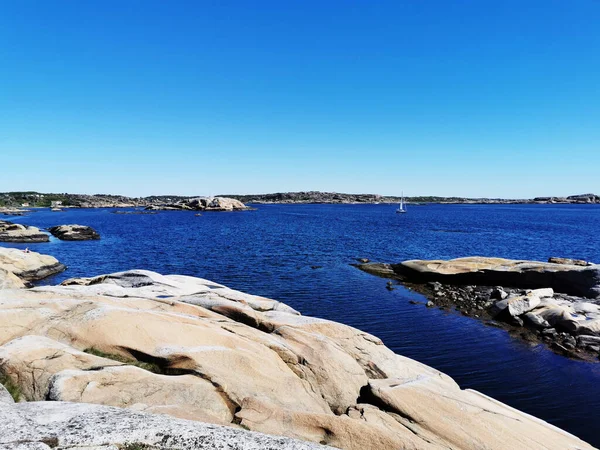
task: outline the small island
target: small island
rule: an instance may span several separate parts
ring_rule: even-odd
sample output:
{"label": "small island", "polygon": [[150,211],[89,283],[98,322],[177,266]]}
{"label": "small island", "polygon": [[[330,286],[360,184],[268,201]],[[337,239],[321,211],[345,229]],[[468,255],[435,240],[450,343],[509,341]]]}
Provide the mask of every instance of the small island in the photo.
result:
{"label": "small island", "polygon": [[569,357],[596,360],[600,357],[600,266],[584,261],[561,258],[550,258],[549,262],[509,260],[501,258],[467,257],[448,260],[409,260],[397,264],[363,263],[357,265],[361,270],[375,275],[398,280],[407,287],[424,295],[428,300],[426,306],[453,309],[467,316],[483,320],[488,324],[508,329],[512,334],[528,341],[547,343],[552,350]]}

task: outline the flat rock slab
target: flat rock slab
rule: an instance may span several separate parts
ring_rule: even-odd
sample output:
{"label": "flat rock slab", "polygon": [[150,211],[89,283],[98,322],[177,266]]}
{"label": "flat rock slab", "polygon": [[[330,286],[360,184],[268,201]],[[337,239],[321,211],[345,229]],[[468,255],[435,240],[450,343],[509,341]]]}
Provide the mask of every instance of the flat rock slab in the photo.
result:
{"label": "flat rock slab", "polygon": [[49,228],[49,232],[54,236],[61,240],[72,241],[99,240],[100,236],[95,229],[88,226],[74,224],[72,225],[62,225]]}
{"label": "flat rock slab", "polygon": [[[63,271],[66,267],[55,258],[51,256],[33,252],[26,252],[18,249],[6,248],[0,248],[0,269],[10,273],[22,280],[29,281],[34,281],[39,280]],[[8,287],[23,287],[14,285],[15,282],[14,278],[9,280],[0,273],[0,279],[8,280],[13,285]]]}
{"label": "flat rock slab", "polygon": [[468,257],[449,260],[410,260],[391,266],[395,274],[410,281],[439,281],[447,284],[480,285],[493,286],[497,285],[521,288],[545,288],[550,287],[559,292],[589,298],[600,298],[600,265],[585,266],[531,261],[512,260],[500,258],[476,257]]}

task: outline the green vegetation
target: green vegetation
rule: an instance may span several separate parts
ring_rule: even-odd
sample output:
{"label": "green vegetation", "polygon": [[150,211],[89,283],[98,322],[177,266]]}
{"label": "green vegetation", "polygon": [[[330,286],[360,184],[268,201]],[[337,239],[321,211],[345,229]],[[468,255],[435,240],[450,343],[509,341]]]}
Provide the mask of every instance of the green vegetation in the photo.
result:
{"label": "green vegetation", "polygon": [[90,354],[120,362],[128,365],[132,365],[151,372],[158,374],[166,374],[165,370],[155,363],[138,361],[137,359],[130,358],[115,354],[111,354],[103,352],[92,347],[84,350],[84,352]]}
{"label": "green vegetation", "polygon": [[0,375],[0,384],[2,384],[10,394],[16,402],[20,401],[22,394],[20,387],[13,382],[11,378],[5,375]]}
{"label": "green vegetation", "polygon": [[120,447],[121,450],[146,450],[152,448],[148,446],[149,445],[138,443],[128,443],[121,446]]}
{"label": "green vegetation", "polygon": [[9,192],[0,194],[0,207],[19,207],[24,204],[27,204],[32,207],[50,207],[53,201],[61,201],[63,206],[73,206],[73,196],[66,194],[41,194],[37,192],[29,191],[24,192]]}

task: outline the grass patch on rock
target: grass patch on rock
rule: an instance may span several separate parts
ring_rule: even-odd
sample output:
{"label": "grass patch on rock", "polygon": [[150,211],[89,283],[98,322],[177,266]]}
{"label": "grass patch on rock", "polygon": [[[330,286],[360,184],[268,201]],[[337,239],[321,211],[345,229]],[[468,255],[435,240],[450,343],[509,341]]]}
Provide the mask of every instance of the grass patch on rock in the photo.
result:
{"label": "grass patch on rock", "polygon": [[90,354],[100,357],[113,360],[119,362],[130,365],[158,374],[165,374],[165,372],[159,365],[155,363],[139,361],[135,359],[116,354],[106,353],[92,347],[91,348],[85,349],[84,352]]}
{"label": "grass patch on rock", "polygon": [[138,443],[129,443],[120,447],[121,450],[145,450],[150,448],[150,447],[144,444]]}

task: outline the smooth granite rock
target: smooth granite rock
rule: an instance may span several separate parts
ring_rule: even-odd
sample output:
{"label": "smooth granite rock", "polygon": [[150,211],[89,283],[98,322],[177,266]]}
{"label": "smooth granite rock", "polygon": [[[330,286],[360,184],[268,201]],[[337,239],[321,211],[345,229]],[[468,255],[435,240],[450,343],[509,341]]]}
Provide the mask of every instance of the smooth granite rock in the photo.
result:
{"label": "smooth granite rock", "polygon": [[51,234],[59,239],[69,241],[98,240],[100,239],[100,235],[92,228],[88,226],[76,225],[62,225],[58,226],[55,226],[48,229]]}
{"label": "smooth granite rock", "polygon": [[578,265],[558,264],[533,261],[525,261],[483,257],[469,257],[449,260],[412,260],[392,265],[395,274],[408,280],[421,281],[429,281],[434,280],[449,284],[500,286],[523,288],[552,288],[558,292],[589,298],[600,298],[600,265],[582,266]]}
{"label": "smooth granite rock", "polygon": [[[27,400],[45,399],[90,402],[78,404],[51,401],[16,405],[10,418],[0,416],[0,422],[11,422],[0,436],[11,436],[13,443],[26,434],[36,443],[52,438],[53,447],[123,445],[123,439],[166,448],[228,448],[230,441],[219,436],[226,429],[239,448],[282,448],[286,445],[308,445],[261,435],[263,446],[247,447],[245,432],[201,424],[211,422],[351,449],[502,449],[511,448],[546,449],[591,449],[589,445],[566,432],[477,393],[461,389],[450,377],[428,366],[393,353],[376,337],[342,324],[306,316],[277,301],[236,291],[203,279],[137,270],[68,281],[59,286],[42,286],[31,289],[3,289],[0,294],[0,371],[19,386]],[[138,415],[137,410],[194,419],[174,429],[174,419],[159,415]],[[191,430],[206,430],[206,437],[196,441]],[[120,406],[125,409],[101,407],[96,404]],[[268,447],[279,441],[281,447]]]}
{"label": "smooth granite rock", "polygon": [[182,420],[159,414],[151,414],[107,406],[81,403],[55,402],[30,402],[11,405],[0,404],[0,449],[42,449],[51,448],[88,450],[95,449],[113,450],[120,449],[204,450],[301,450],[324,449],[322,446],[283,437],[271,436],[229,427],[205,424],[196,421]]}
{"label": "smooth granite rock", "polygon": [[66,268],[57,259],[51,256],[29,251],[26,252],[18,249],[6,248],[0,247],[0,268],[15,275],[21,280],[30,281],[40,280],[54,274],[62,272]]}
{"label": "smooth granite rock", "polygon": [[25,283],[18,277],[4,268],[0,268],[0,290],[3,289],[15,288],[17,289],[26,287]]}

